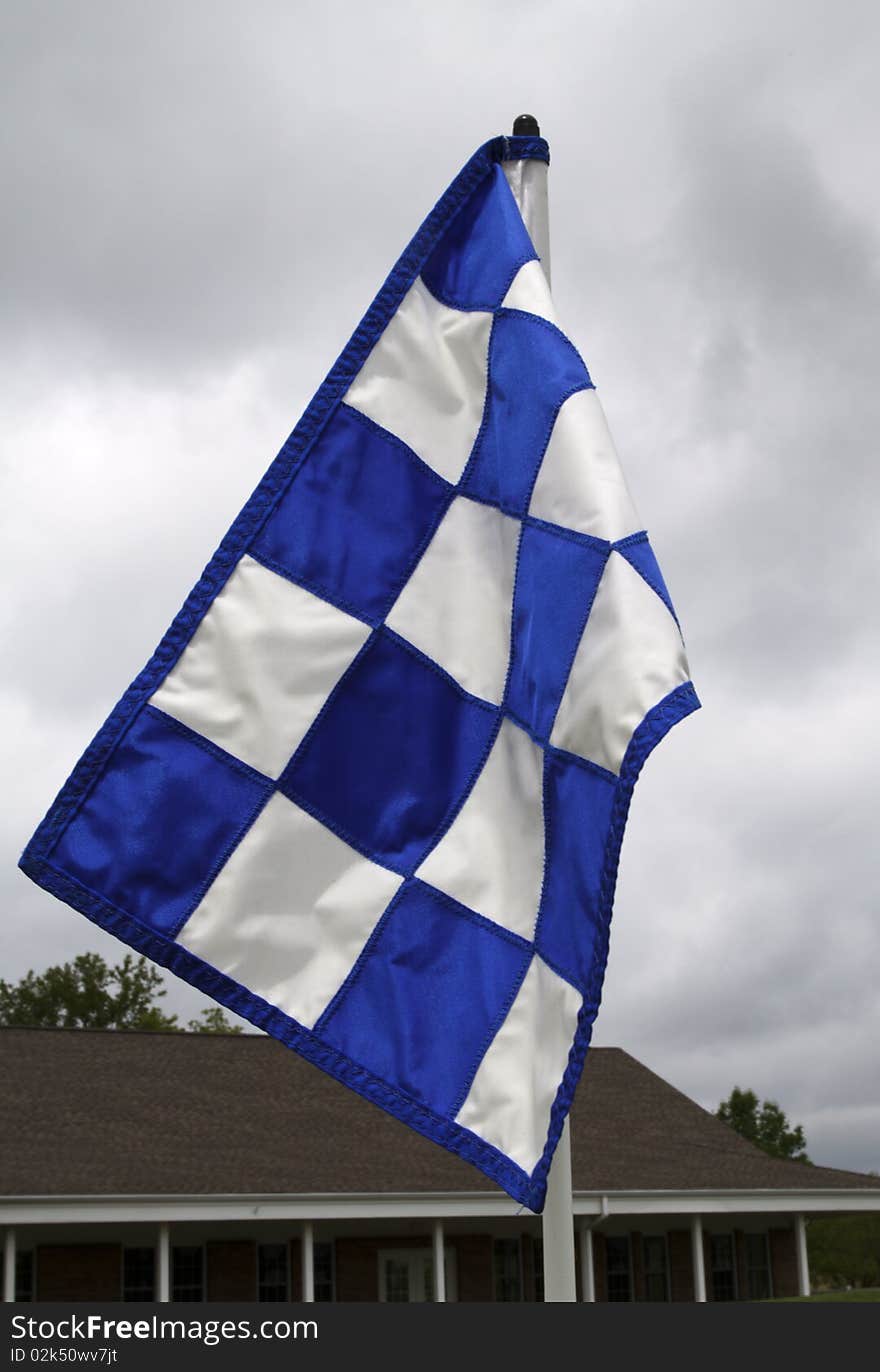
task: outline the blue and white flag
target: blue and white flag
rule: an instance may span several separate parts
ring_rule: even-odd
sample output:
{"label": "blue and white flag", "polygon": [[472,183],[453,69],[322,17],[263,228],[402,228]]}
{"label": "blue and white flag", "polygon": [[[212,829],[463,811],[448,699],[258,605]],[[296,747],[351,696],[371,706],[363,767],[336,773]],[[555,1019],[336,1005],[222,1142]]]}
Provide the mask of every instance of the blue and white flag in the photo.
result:
{"label": "blue and white flag", "polygon": [[157,650],[85,753],[21,859],[26,874],[98,924],[272,1035],[400,1120],[472,1163],[533,1211],[543,1208],[548,1168],[583,1067],[604,973],[618,857],[632,788],[647,754],[673,724],[698,706],[670,597],[626,487],[597,395],[581,355],[559,327],[539,255],[547,144],[541,139],[498,137],[472,156],[413,238],[297,426],[231,528]]}

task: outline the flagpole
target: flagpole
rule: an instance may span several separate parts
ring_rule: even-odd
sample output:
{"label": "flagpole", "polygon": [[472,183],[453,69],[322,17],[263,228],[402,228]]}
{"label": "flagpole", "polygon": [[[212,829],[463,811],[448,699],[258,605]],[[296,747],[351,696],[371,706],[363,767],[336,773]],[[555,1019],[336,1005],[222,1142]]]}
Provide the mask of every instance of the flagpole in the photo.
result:
{"label": "flagpole", "polygon": [[570,1135],[569,1121],[567,1118],[549,1171],[543,1222],[544,1302],[576,1302],[575,1252]]}
{"label": "flagpole", "polygon": [[[543,1216],[544,1301],[571,1302],[576,1301],[575,1256],[570,1135],[569,1121],[566,1119],[549,1172],[547,1194]],[[531,159],[520,164],[521,178],[510,181],[524,221],[541,262],[542,268],[549,284],[550,280],[549,227],[546,164]],[[531,115],[520,115],[513,121],[513,136],[540,137],[539,122]]]}

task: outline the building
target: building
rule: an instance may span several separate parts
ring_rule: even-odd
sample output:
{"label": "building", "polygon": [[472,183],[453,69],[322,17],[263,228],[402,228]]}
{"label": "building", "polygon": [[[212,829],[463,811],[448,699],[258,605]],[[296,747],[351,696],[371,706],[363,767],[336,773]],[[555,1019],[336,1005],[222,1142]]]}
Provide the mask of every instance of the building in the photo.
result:
{"label": "building", "polygon": [[[0,1072],[5,1100],[0,1117],[0,1224],[4,1229],[4,1295],[6,1300],[417,1300],[541,1300],[541,1224],[474,1169],[353,1094],[268,1037],[70,1030],[0,1029]],[[793,1294],[807,1289],[805,1223],[810,1216],[880,1209],[880,1178],[770,1158],[620,1049],[592,1049],[572,1113],[572,1157],[579,1291],[581,1300],[734,1300]]]}

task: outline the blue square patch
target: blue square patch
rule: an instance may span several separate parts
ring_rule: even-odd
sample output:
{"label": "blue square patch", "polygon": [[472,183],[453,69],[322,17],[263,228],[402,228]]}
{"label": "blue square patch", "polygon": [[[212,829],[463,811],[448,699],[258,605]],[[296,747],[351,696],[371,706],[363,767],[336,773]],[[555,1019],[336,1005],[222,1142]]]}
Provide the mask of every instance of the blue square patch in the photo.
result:
{"label": "blue square patch", "polygon": [[514,599],[512,644],[513,648],[507,703],[509,712],[539,740],[548,741],[583,630],[608,556],[608,547],[568,537],[561,532],[525,525],[521,539]]}
{"label": "blue square patch", "polygon": [[531,946],[417,880],[410,881],[390,907],[351,978],[315,1029],[321,1037],[359,1064],[442,1115],[454,1115],[464,1099],[483,1056],[514,999],[533,955]]}
{"label": "blue square patch", "polygon": [[381,622],[444,513],[454,489],[415,455],[407,446],[365,416],[343,404],[323,432],[276,509],[251,546],[252,553],[267,566],[287,576],[341,608],[373,624]]}
{"label": "blue square patch", "polygon": [[411,873],[457,807],[486,759],[499,719],[499,710],[466,694],[445,672],[386,629],[375,631],[330,698],[278,783],[281,790],[366,855],[398,872]]}
{"label": "blue square patch", "polygon": [[488,389],[484,421],[462,483],[463,492],[498,506],[510,514],[525,514],[559,408],[568,396],[592,385],[587,369],[572,343],[551,322],[523,312],[504,309],[496,315],[490,343]]}
{"label": "blue square patch", "polygon": [[601,966],[604,971],[603,939],[606,932],[600,925],[600,911],[610,912],[610,900],[602,901],[602,886],[606,876],[605,865],[613,806],[617,792],[617,778],[560,753],[546,753],[544,785],[546,863],[544,888],[534,941],[541,956],[586,995],[594,969],[597,950],[601,955]]}
{"label": "blue square patch", "polygon": [[172,937],[263,805],[272,783],[158,710],[147,705],[135,719],[51,855],[51,862],[146,926]]}

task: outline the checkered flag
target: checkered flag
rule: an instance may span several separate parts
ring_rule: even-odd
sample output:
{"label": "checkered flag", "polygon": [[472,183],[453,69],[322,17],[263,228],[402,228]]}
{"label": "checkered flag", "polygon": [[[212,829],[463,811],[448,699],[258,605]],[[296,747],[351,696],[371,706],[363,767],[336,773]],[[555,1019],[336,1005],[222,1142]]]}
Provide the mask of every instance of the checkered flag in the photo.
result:
{"label": "checkered flag", "polygon": [[84,755],[21,859],[29,876],[103,927],[272,1035],[385,1110],[472,1163],[533,1211],[543,1207],[548,1168],[583,1066],[605,970],[616,867],[631,791],[645,757],[672,724],[698,706],[670,597],[629,495],[585,362],[557,323],[545,273],[523,218],[549,161],[541,138],[494,139],[467,163],[416,235],[149,662]]}

